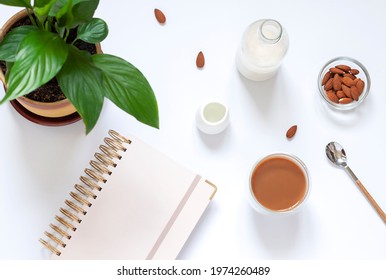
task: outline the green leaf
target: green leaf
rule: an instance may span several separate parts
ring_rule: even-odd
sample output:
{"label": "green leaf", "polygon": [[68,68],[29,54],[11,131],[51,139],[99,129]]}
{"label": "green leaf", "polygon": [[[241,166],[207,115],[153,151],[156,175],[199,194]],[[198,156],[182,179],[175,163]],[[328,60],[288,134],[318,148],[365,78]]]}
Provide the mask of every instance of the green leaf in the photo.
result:
{"label": "green leaf", "polygon": [[96,10],[99,4],[99,0],[74,0],[74,6],[72,11],[75,19],[76,24],[84,23],[90,21],[93,17]]}
{"label": "green leaf", "polygon": [[61,27],[67,27],[68,29],[73,28],[82,23],[88,22],[92,19],[96,9],[99,4],[99,0],[56,0],[49,12],[49,16],[55,17],[58,21],[57,24]]}
{"label": "green leaf", "polygon": [[54,2],[57,0],[35,0],[34,3],[34,7],[43,7],[50,3],[50,2]]}
{"label": "green leaf", "polygon": [[138,69],[128,62],[118,57],[105,54],[98,54],[92,56],[95,65],[102,70],[105,96],[123,110],[134,117],[141,122],[156,128],[159,128],[158,106],[155,96],[151,87],[147,80],[144,76]]}
{"label": "green leaf", "polygon": [[68,4],[69,0],[56,0],[49,13],[49,16],[55,17],[56,15],[59,11],[61,9],[67,4]]}
{"label": "green leaf", "polygon": [[64,6],[61,7],[57,12],[55,16],[56,19],[59,27],[66,27],[69,29],[73,27],[74,21],[74,17],[72,13],[72,9],[73,5],[72,4],[72,0],[67,0]]}
{"label": "green leaf", "polygon": [[79,0],[56,0],[52,7],[51,8],[48,15],[52,17],[55,17],[57,21],[56,25],[61,28],[67,27],[69,29],[74,27],[74,17],[72,12],[73,6],[73,2]]}
{"label": "green leaf", "polygon": [[44,22],[52,8],[56,0],[35,0],[34,5],[34,13],[38,18],[40,22]]}
{"label": "green leaf", "polygon": [[8,88],[5,96],[0,103],[16,98],[29,93],[52,79],[58,72],[61,68],[67,57],[68,51],[67,45],[63,41],[57,34],[45,31],[33,31],[26,36],[20,45],[16,60],[9,74],[8,84]]}
{"label": "green leaf", "polygon": [[80,51],[70,44],[69,47],[70,51],[67,60],[58,74],[57,77],[59,84],[63,92],[77,110],[84,122],[86,127],[86,133],[89,133],[95,125],[99,117],[103,104],[104,97],[101,80],[102,80],[102,75],[100,70],[93,65],[90,54],[84,51]]}
{"label": "green leaf", "polygon": [[0,0],[0,4],[2,4],[10,6],[22,7],[31,8],[31,1],[29,0]]}
{"label": "green leaf", "polygon": [[94,44],[99,43],[105,39],[107,37],[108,33],[108,28],[106,23],[103,19],[94,18],[89,21],[89,22],[79,25],[77,32],[77,38],[89,43]]}
{"label": "green leaf", "polygon": [[15,62],[6,62],[7,73],[6,71],[5,76],[5,78],[6,84],[9,78],[10,69],[13,67],[14,63]]}
{"label": "green leaf", "polygon": [[11,30],[5,37],[3,41],[0,44],[0,60],[8,61],[10,61],[8,62],[15,61],[16,54],[20,45],[20,44],[25,37],[31,32],[36,30],[38,29],[34,26],[21,26]]}

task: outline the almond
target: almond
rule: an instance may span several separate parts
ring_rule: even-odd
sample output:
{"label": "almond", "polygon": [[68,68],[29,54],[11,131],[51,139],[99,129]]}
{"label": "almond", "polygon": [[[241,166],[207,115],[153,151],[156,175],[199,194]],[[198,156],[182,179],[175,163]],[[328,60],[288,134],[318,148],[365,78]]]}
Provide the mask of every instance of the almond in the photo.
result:
{"label": "almond", "polygon": [[330,72],[334,74],[342,74],[343,76],[344,72],[344,71],[338,68],[334,67],[332,68],[330,68]]}
{"label": "almond", "polygon": [[328,80],[329,80],[331,76],[331,72],[327,71],[329,72],[326,72],[322,80],[322,85],[325,85]]}
{"label": "almond", "polygon": [[351,98],[352,98],[351,93],[350,87],[349,87],[344,84],[342,84],[342,90],[346,96],[346,97]]}
{"label": "almond", "polygon": [[329,99],[331,101],[335,103],[339,103],[339,98],[338,98],[333,90],[330,90],[326,92],[327,96]]}
{"label": "almond", "polygon": [[341,98],[343,99],[339,99],[339,104],[348,104],[352,102],[354,100],[351,98]]}
{"label": "almond", "polygon": [[359,95],[360,95],[357,87],[356,86],[352,86],[350,89],[351,94],[352,98],[356,101],[358,101],[359,97]]}
{"label": "almond", "polygon": [[340,90],[336,92],[336,96],[340,99],[342,98],[346,98],[347,97],[343,91]]}
{"label": "almond", "polygon": [[355,85],[354,79],[353,81],[352,79],[348,77],[344,77],[343,76],[342,81],[346,86],[350,87],[354,85]]}
{"label": "almond", "polygon": [[353,80],[355,79],[355,76],[349,73],[346,73],[342,76],[347,77],[348,77]]}
{"label": "almond", "polygon": [[157,20],[160,24],[164,24],[166,21],[166,17],[162,11],[158,9],[154,9],[154,13]]}
{"label": "almond", "polygon": [[324,90],[327,91],[331,90],[333,87],[333,78],[330,78],[326,83],[324,86]]}
{"label": "almond", "polygon": [[345,72],[349,72],[351,69],[352,68],[346,65],[339,65],[335,66],[335,67],[344,71]]}
{"label": "almond", "polygon": [[350,71],[352,75],[356,75],[360,73],[361,72],[357,69],[351,69],[351,71]]}
{"label": "almond", "polygon": [[337,74],[336,73],[333,79],[333,89],[336,91],[338,91],[342,89],[342,82],[341,77]]}
{"label": "almond", "polygon": [[294,137],[295,133],[296,135],[297,129],[297,125],[294,125],[292,126],[288,129],[286,133],[286,137],[289,139],[293,137]]}
{"label": "almond", "polygon": [[202,51],[200,51],[197,56],[196,61],[196,66],[199,68],[203,68],[205,64],[205,59],[204,55]]}
{"label": "almond", "polygon": [[365,85],[364,81],[361,79],[359,79],[356,84],[356,86],[358,90],[359,95],[362,94],[364,89]]}

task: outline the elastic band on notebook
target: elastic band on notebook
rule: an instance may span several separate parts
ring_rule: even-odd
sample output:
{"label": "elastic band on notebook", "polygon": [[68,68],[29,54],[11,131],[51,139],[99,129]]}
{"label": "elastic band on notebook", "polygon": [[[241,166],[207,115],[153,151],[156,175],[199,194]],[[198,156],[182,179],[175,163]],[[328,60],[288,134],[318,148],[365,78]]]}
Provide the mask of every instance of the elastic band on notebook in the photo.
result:
{"label": "elastic band on notebook", "polygon": [[197,175],[196,175],[187,191],[177,207],[174,212],[164,229],[150,251],[147,257],[145,258],[148,260],[153,259],[157,251],[161,245],[170,230],[189,199],[191,195],[201,179],[201,176]]}

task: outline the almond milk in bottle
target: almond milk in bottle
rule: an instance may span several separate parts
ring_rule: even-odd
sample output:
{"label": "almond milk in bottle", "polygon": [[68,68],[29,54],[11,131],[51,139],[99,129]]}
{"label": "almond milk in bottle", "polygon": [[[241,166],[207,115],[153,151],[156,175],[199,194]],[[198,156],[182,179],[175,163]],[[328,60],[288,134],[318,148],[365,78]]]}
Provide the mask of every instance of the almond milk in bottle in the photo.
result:
{"label": "almond milk in bottle", "polygon": [[288,49],[289,43],[288,34],[278,21],[271,19],[261,19],[249,25],[243,34],[241,42],[236,55],[236,64],[239,71],[244,77],[254,81],[263,81],[273,77],[276,73]]}

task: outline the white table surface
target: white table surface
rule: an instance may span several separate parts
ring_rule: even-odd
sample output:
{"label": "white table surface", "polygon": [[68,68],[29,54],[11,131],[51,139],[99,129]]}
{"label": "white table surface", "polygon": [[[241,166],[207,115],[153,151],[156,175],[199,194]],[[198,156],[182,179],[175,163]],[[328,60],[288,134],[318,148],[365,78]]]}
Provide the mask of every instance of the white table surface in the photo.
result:
{"label": "white table surface", "polygon": [[[114,129],[123,134],[133,134],[214,182],[218,187],[218,192],[179,256],[180,259],[220,260],[241,259],[386,259],[386,226],[345,172],[331,165],[325,155],[325,145],[332,140],[338,141],[345,147],[351,167],[382,208],[386,210],[386,176],[385,167],[386,109],[386,32],[385,2],[380,0],[308,1],[304,0],[282,1],[275,0],[157,1],[112,1],[102,0],[96,15],[106,20],[111,33],[102,44],[104,52],[120,56],[132,62],[148,77],[158,99],[161,129],[156,130],[139,123],[106,100],[98,124],[87,137],[82,122],[63,127],[45,127],[34,124],[21,117],[8,103],[0,107],[1,152],[0,163],[0,259],[40,259],[44,257],[42,246],[38,241],[66,196],[76,182],[109,129]],[[261,157],[277,151],[295,154],[305,162],[309,170],[312,183],[311,195],[302,211],[296,215],[278,218],[262,216],[254,212],[246,200],[245,191],[251,166]],[[290,40],[290,48],[277,76],[269,81],[258,83],[249,81],[241,77],[235,67],[235,54],[242,33],[248,24],[260,18],[276,18],[287,30]],[[371,75],[372,85],[369,97],[359,109],[348,113],[336,113],[325,107],[318,95],[316,79],[321,66],[328,60],[339,55],[351,56],[364,63]],[[197,130],[194,117],[197,108],[204,102],[216,98],[230,106],[230,125],[226,131],[216,136],[207,136]],[[0,26],[19,9],[0,6]],[[160,8],[167,17],[167,25],[161,25],[154,19],[153,8]],[[195,67],[196,54],[202,50],[207,62],[201,71]],[[290,142],[285,137],[286,130],[293,124],[298,124],[298,132]]]}

